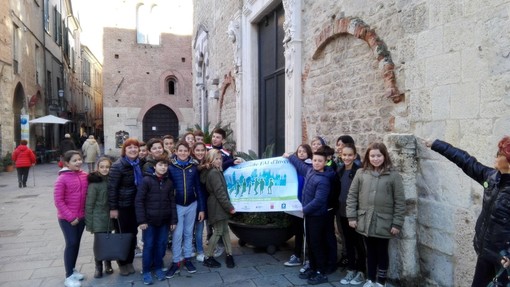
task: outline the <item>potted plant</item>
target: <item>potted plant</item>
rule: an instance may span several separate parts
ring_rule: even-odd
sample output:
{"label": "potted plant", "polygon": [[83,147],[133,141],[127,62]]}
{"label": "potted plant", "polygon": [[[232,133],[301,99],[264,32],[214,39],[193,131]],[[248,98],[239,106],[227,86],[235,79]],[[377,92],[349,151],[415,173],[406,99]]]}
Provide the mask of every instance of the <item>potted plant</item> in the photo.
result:
{"label": "potted plant", "polygon": [[[232,231],[239,239],[239,245],[243,246],[247,244],[257,247],[265,247],[268,254],[274,254],[278,246],[290,239],[293,235],[290,225],[290,215],[284,212],[238,212],[229,220],[229,226]],[[250,149],[248,153],[238,152],[237,156],[247,161],[259,159],[258,155]],[[261,159],[272,157],[274,145],[270,145],[266,147]]]}
{"label": "potted plant", "polygon": [[14,169],[14,163],[12,159],[12,154],[11,152],[7,152],[3,158],[2,162],[6,172],[12,172]]}

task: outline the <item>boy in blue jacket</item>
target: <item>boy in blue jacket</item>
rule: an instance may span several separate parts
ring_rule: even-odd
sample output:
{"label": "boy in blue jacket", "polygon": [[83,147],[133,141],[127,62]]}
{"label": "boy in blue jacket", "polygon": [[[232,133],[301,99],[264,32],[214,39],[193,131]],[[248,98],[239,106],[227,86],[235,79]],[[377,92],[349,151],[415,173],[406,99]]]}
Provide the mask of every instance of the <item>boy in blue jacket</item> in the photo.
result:
{"label": "boy in blue jacket", "polygon": [[327,224],[328,208],[328,198],[331,187],[331,181],[335,175],[334,170],[330,167],[326,166],[328,154],[326,146],[321,146],[317,151],[313,153],[312,162],[312,166],[308,165],[293,155],[284,154],[283,157],[289,158],[289,160],[295,167],[298,173],[306,178],[304,184],[302,195],[303,212],[305,220],[305,227],[307,244],[310,248],[310,269],[298,276],[302,279],[307,279],[307,283],[311,285],[321,284],[329,281],[325,273],[327,260],[326,247]]}

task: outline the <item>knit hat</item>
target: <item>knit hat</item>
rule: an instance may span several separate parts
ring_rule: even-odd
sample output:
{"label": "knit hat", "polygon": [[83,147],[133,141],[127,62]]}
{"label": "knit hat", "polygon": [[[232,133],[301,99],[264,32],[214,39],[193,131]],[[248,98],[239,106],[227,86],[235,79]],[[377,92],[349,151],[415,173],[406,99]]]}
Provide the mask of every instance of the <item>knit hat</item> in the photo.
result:
{"label": "knit hat", "polygon": [[505,136],[499,141],[498,146],[498,153],[504,155],[509,163],[510,161],[510,136]]}
{"label": "knit hat", "polygon": [[67,138],[71,138],[70,134],[68,133],[66,133],[64,137]]}

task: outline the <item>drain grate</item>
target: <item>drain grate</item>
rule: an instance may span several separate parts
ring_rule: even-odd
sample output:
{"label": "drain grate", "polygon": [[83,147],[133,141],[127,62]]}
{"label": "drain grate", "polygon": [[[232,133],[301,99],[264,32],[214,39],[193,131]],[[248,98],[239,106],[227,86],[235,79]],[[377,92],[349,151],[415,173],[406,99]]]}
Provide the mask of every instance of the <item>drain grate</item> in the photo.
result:
{"label": "drain grate", "polygon": [[31,198],[39,196],[37,194],[35,195],[22,195],[15,197],[18,198]]}
{"label": "drain grate", "polygon": [[21,229],[17,229],[13,230],[0,230],[0,238],[5,237],[10,237],[17,236],[21,231]]}

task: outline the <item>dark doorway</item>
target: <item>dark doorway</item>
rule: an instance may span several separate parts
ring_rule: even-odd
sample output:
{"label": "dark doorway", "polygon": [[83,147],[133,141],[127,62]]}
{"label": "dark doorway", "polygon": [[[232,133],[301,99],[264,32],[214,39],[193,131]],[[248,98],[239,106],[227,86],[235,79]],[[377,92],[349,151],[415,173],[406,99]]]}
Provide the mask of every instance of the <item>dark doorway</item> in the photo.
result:
{"label": "dark doorway", "polygon": [[158,104],[147,111],[143,119],[143,139],[146,143],[149,139],[157,137],[161,137],[168,134],[178,138],[179,126],[178,118],[173,110],[162,104]]}
{"label": "dark doorway", "polygon": [[283,45],[282,43],[284,36],[283,24],[284,20],[284,10],[281,4],[277,8],[264,17],[258,25],[259,61],[259,155],[263,152],[268,145],[274,144],[274,154],[283,154],[285,150],[285,79],[284,74],[285,62]]}
{"label": "dark doorway", "polygon": [[20,82],[18,83],[15,89],[14,95],[13,106],[13,113],[14,117],[13,121],[14,127],[14,136],[15,146],[18,146],[20,142],[21,138],[21,125],[20,121],[21,109],[26,106],[25,103],[25,95],[23,87]]}

